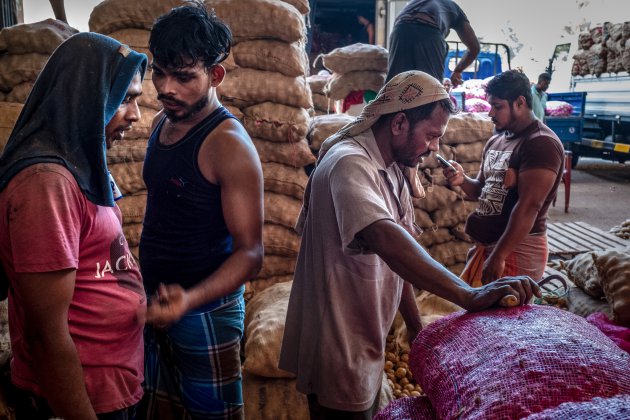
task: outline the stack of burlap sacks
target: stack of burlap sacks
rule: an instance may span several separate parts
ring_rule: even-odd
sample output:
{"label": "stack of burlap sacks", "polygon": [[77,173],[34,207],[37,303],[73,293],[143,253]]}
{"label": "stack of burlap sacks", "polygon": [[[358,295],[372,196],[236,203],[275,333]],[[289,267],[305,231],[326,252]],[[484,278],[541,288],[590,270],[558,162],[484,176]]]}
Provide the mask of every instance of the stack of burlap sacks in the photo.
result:
{"label": "stack of burlap sacks", "polygon": [[218,94],[223,104],[231,106],[232,112],[239,112],[244,126],[253,140],[262,164],[265,190],[264,199],[265,208],[263,234],[265,257],[262,269],[257,278],[246,284],[248,296],[275,283],[292,280],[300,239],[294,228],[300,209],[307,177],[304,167],[314,162],[314,157],[307,146],[306,135],[310,118],[307,110],[312,108],[311,92],[307,83],[308,59],[304,48],[306,31],[304,14],[309,12],[308,0],[286,2],[271,0],[246,0],[235,2],[228,0],[207,0],[205,4],[230,26],[235,40],[231,62],[224,82],[218,87]]}
{"label": "stack of burlap sacks", "polygon": [[599,77],[603,73],[607,72],[609,73],[630,72],[630,22],[613,24],[606,21],[603,25],[597,26],[589,31],[580,33],[578,39],[579,50],[573,56],[574,60],[572,68],[572,76],[578,76],[594,75]]}
{"label": "stack of burlap sacks", "polygon": [[307,82],[311,90],[312,94],[313,107],[310,112],[311,116],[315,116],[331,114],[333,111],[333,101],[326,96],[324,92],[325,87],[332,75],[328,74],[323,75],[317,74],[319,75],[312,75],[307,77]]}
{"label": "stack of burlap sacks", "polygon": [[24,103],[29,95],[35,81],[51,54],[58,45],[78,31],[64,23],[53,19],[48,19],[43,21],[29,24],[23,24],[5,28],[0,31],[0,151],[4,148]]}
{"label": "stack of burlap sacks", "polygon": [[[143,93],[138,99],[138,103],[141,117],[125,135],[124,141],[116,142],[107,153],[108,166],[124,197],[117,202],[123,216],[123,230],[133,255],[138,257],[138,249],[141,233],[147,194],[142,175],[143,162],[153,119],[161,107],[152,80],[152,71],[147,68],[142,85]],[[150,30],[155,19],[161,14],[180,4],[177,0],[153,0],[137,3],[120,0],[106,0],[96,6],[91,13],[89,20],[90,31],[100,33],[111,37],[139,52],[148,54],[150,63],[151,57],[148,48]]]}
{"label": "stack of burlap sacks", "polygon": [[380,46],[357,43],[335,49],[329,53],[318,56],[322,58],[324,67],[333,73],[323,89],[324,94],[331,100],[340,100],[345,99],[347,95],[353,91],[359,91],[370,90],[378,93],[385,83],[388,61],[388,51]]}

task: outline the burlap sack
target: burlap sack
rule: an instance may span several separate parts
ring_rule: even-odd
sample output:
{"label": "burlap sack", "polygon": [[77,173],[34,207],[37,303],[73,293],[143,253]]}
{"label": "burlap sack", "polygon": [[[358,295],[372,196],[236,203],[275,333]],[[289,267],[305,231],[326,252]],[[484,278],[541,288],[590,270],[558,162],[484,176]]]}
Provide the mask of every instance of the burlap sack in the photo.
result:
{"label": "burlap sack", "polygon": [[452,241],[446,243],[438,244],[430,247],[428,251],[433,258],[442,264],[448,267],[456,264],[465,262],[468,251],[472,244],[462,241]]}
{"label": "burlap sack", "polygon": [[383,47],[375,45],[357,43],[334,49],[334,50],[322,56],[324,67],[334,73],[341,74],[358,71],[372,71],[380,73],[386,73],[388,66],[388,51]]}
{"label": "burlap sack", "polygon": [[288,106],[270,102],[266,102],[249,107],[243,109],[243,123],[250,136],[278,142],[296,142],[306,137],[310,118],[305,109]]}
{"label": "burlap sack", "polygon": [[123,225],[123,231],[124,235],[128,242],[129,246],[134,247],[139,245],[141,236],[142,228],[143,227],[142,223],[127,223]]}
{"label": "burlap sack", "polygon": [[586,31],[585,32],[581,32],[578,36],[578,44],[580,49],[586,50],[590,48],[593,44],[593,40],[590,32]]}
{"label": "burlap sack", "polygon": [[595,44],[587,51],[587,60],[589,69],[591,73],[599,77],[603,73],[605,72],[607,67],[606,60],[606,50],[605,45],[599,44]]}
{"label": "burlap sack", "polygon": [[426,197],[422,199],[413,199],[413,203],[414,207],[424,210],[430,213],[434,212],[437,210],[449,207],[453,203],[459,198],[456,192],[447,187],[434,185],[433,187],[425,188]]}
{"label": "burlap sack", "polygon": [[42,21],[28,24],[20,24],[3,28],[0,32],[0,52],[7,52],[10,54],[18,54],[37,53],[49,55],[65,40],[74,34],[78,33],[78,30],[61,21],[53,19],[47,19]]}
{"label": "burlap sack", "polygon": [[123,28],[125,29],[120,29],[108,34],[109,36],[130,47],[134,50],[136,47],[147,48],[149,47],[150,30],[145,29],[131,28]]}
{"label": "burlap sack", "polygon": [[289,44],[283,41],[265,40],[252,40],[241,42],[235,45],[232,52],[235,61],[238,66],[280,73],[286,76],[292,77],[303,76],[308,73],[308,58],[303,46],[298,43],[293,43]]}
{"label": "burlap sack", "polygon": [[107,150],[107,163],[110,164],[128,162],[143,162],[145,157],[148,140],[144,139],[139,140],[130,140],[116,141],[111,148]]}
{"label": "burlap sack", "polygon": [[324,88],[331,76],[330,74],[326,75],[312,75],[307,77],[306,79],[313,93],[324,94]]}
{"label": "burlap sack", "polygon": [[[258,278],[254,280],[248,281],[245,284],[245,290],[244,294],[246,301],[250,300],[252,298],[257,294],[261,292],[271,286],[278,283],[283,283],[288,282],[293,280],[293,273],[290,274],[273,276],[262,278]],[[269,258],[271,255],[266,253],[265,258]],[[296,257],[290,257],[294,259]]]}
{"label": "burlap sack", "polygon": [[589,252],[578,255],[564,264],[568,277],[575,285],[594,298],[599,299],[603,297],[604,293],[601,285],[597,268],[595,264],[598,255],[594,252]]}
{"label": "burlap sack", "polygon": [[600,283],[602,287],[604,295],[609,303],[613,316],[614,321],[626,327],[630,327],[630,249],[616,250],[601,251],[597,253],[596,265]]}
{"label": "burlap sack", "polygon": [[243,386],[244,414],[246,420],[294,420],[309,419],[309,414],[308,403],[306,395],[301,393],[296,390],[296,381],[293,379],[273,379],[252,375],[245,371],[243,375]]}
{"label": "burlap sack", "polygon": [[140,106],[140,118],[138,121],[134,122],[131,129],[125,133],[124,137],[127,139],[140,139],[138,138],[146,139],[150,137],[152,123],[154,118],[157,113],[155,109],[142,106]]}
{"label": "burlap sack", "polygon": [[110,34],[122,29],[134,28],[141,29],[150,30],[156,18],[183,3],[181,0],[144,0],[140,2],[136,2],[125,0],[105,0],[96,5],[92,11],[89,18],[88,24],[90,32],[95,32],[103,34]]}
{"label": "burlap sack", "polygon": [[461,200],[457,200],[446,207],[441,208],[432,213],[431,217],[435,222],[438,227],[453,227],[461,223],[465,222],[468,216],[476,207],[476,202],[473,202]]}
{"label": "burlap sack", "polygon": [[21,112],[23,105],[19,103],[4,102],[0,102],[0,153],[5,147],[9,137],[18,118]]}
{"label": "burlap sack", "polygon": [[450,230],[452,235],[458,240],[467,242],[471,243],[473,242],[471,238],[465,233],[465,223],[463,222],[453,226]]}
{"label": "burlap sack", "polygon": [[269,102],[307,109],[312,107],[311,93],[304,77],[297,77],[293,78],[277,73],[245,68],[239,68],[227,74],[225,80],[217,89],[220,99],[227,103],[241,108],[264,102]]}
{"label": "burlap sack", "polygon": [[263,241],[266,254],[279,255],[289,257],[297,257],[300,244],[300,238],[293,228],[288,228],[280,225],[265,223],[263,227]]}
{"label": "burlap sack", "polygon": [[308,177],[302,168],[296,168],[281,164],[272,162],[263,162],[262,166],[264,181],[264,187],[266,191],[271,191],[280,194],[288,195],[298,199],[302,200]]}
{"label": "burlap sack", "polygon": [[304,19],[295,7],[281,1],[269,0],[240,0],[236,3],[232,0],[205,0],[207,9],[214,9],[218,17],[227,23],[231,29],[236,43],[249,39],[274,39],[291,43],[299,41],[306,37],[306,29]]}
{"label": "burlap sack", "polygon": [[290,196],[275,193],[267,190],[264,194],[264,222],[276,224],[290,228],[294,228],[302,206],[302,202]]}
{"label": "burlap sack", "polygon": [[622,57],[622,65],[625,71],[630,72],[630,39],[628,39],[625,44],[625,48]]}
{"label": "burlap sack", "polygon": [[347,124],[355,120],[354,118],[346,114],[332,114],[323,116],[312,117],[307,136],[307,139],[311,148],[315,150],[319,150],[321,143],[329,137],[334,134]]}
{"label": "burlap sack", "polygon": [[244,115],[240,109],[234,106],[228,105],[223,105],[228,111],[238,119],[241,121],[242,121]]}
{"label": "burlap sack", "polygon": [[25,54],[10,54],[0,55],[0,90],[6,92],[11,91],[13,87],[24,82],[31,82],[35,81],[49,58],[49,54],[33,53]]}
{"label": "burlap sack", "polygon": [[455,145],[453,149],[454,160],[460,163],[481,162],[482,154],[484,146],[484,142],[481,141],[479,142],[470,143]]}
{"label": "burlap sack", "polygon": [[435,225],[429,214],[425,211],[414,207],[415,224],[419,226],[423,230],[431,228]]}
{"label": "burlap sack", "polygon": [[426,248],[430,247],[434,245],[440,244],[451,241],[455,238],[453,236],[450,232],[448,228],[436,228],[434,229],[428,229],[424,230],[419,239],[419,243]]}
{"label": "burlap sack", "polygon": [[611,309],[607,301],[603,298],[597,299],[587,294],[580,288],[575,286],[569,288],[566,296],[567,310],[579,316],[586,317],[596,312],[604,312],[607,316],[612,317]]}
{"label": "burlap sack", "polygon": [[257,279],[262,279],[272,277],[292,275],[294,274],[296,263],[296,258],[273,255],[265,255],[263,261],[263,265],[257,276]]}
{"label": "burlap sack", "polygon": [[317,110],[325,111],[327,113],[333,112],[333,105],[331,100],[323,94],[313,93],[312,96],[314,108]]}
{"label": "burlap sack", "polygon": [[243,367],[248,373],[270,378],[291,378],[296,376],[292,373],[284,371],[278,368],[279,358],[292,282],[276,284],[257,294],[247,303],[245,321],[245,360]]}
{"label": "burlap sack", "polygon": [[254,138],[252,140],[257,150],[261,162],[272,162],[279,163],[297,168],[300,168],[315,163],[315,157],[309,148],[305,139],[292,143],[284,142],[280,143]]}
{"label": "burlap sack", "polygon": [[142,172],[143,162],[132,162],[128,163],[119,163],[108,165],[108,167],[122,194],[126,195],[129,194],[133,194],[146,189],[142,176]]}
{"label": "burlap sack", "polygon": [[446,144],[456,144],[481,142],[485,143],[493,134],[494,125],[488,116],[480,113],[473,113],[463,112],[451,116],[445,133],[440,142]]}
{"label": "burlap sack", "polygon": [[121,212],[123,223],[126,224],[143,223],[147,198],[147,191],[139,191],[134,194],[126,195],[117,201],[116,202]]}
{"label": "burlap sack", "polygon": [[4,95],[4,101],[7,102],[25,103],[32,89],[34,82],[23,82],[13,87],[10,92]]}
{"label": "burlap sack", "polygon": [[324,89],[325,95],[334,100],[340,100],[346,98],[347,95],[353,91],[370,90],[377,92],[382,88],[385,83],[386,73],[374,71],[354,71],[349,73],[341,74],[334,73],[328,82]]}
{"label": "burlap sack", "polygon": [[307,0],[281,0],[295,7],[302,15],[306,15],[310,12],[310,8],[309,1]]}

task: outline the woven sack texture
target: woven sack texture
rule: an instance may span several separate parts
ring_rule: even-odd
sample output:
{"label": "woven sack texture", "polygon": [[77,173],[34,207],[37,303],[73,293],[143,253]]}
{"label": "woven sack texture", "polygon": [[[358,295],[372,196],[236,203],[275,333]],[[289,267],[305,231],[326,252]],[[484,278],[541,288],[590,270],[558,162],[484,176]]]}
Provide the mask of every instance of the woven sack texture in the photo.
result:
{"label": "woven sack texture", "polygon": [[386,74],[388,66],[388,52],[385,48],[375,45],[358,43],[338,48],[337,48],[326,54],[322,55],[323,66],[334,73],[343,74],[356,71],[373,71]]}
{"label": "woven sack texture", "polygon": [[130,140],[116,141],[111,148],[107,150],[107,164],[129,162],[143,162],[145,157],[148,140]]}
{"label": "woven sack texture", "polygon": [[0,32],[0,52],[7,52],[10,54],[15,54],[38,53],[50,55],[61,43],[74,34],[78,33],[78,30],[61,21],[53,19],[47,19],[42,21],[33,23],[16,25],[4,28]]}
{"label": "woven sack texture", "polygon": [[116,202],[120,209],[122,218],[124,224],[131,223],[142,223],[144,218],[147,198],[147,191],[141,191],[131,195],[126,195]]}
{"label": "woven sack texture", "polygon": [[10,92],[14,86],[18,85],[24,82],[31,82],[35,81],[49,58],[49,54],[33,53],[28,53],[24,54],[6,54],[0,56],[0,90],[6,92]]}
{"label": "woven sack texture", "polygon": [[150,30],[154,22],[157,17],[182,4],[182,0],[144,0],[140,2],[136,2],[127,0],[105,0],[96,5],[92,11],[89,18],[88,24],[90,32],[95,32],[103,34],[109,34],[122,29],[131,28]]}
{"label": "woven sack texture", "polygon": [[524,420],[552,420],[569,419],[576,420],[580,419],[587,420],[613,420],[626,419],[630,418],[630,395],[619,395],[614,397],[606,398],[597,397],[590,401],[582,402],[568,402],[529,416]]}
{"label": "woven sack texture", "polygon": [[281,1],[269,0],[239,0],[235,2],[231,0],[206,0],[205,4],[208,9],[214,9],[218,17],[227,23],[232,31],[236,42],[249,39],[274,39],[291,43],[299,41],[305,38],[306,30],[304,19],[295,7]]}
{"label": "woven sack texture", "polygon": [[481,141],[486,142],[493,134],[494,125],[488,116],[478,113],[473,113],[463,112],[451,116],[448,123],[447,129],[441,140],[442,144],[450,144],[473,143]]}
{"label": "woven sack texture", "polygon": [[385,83],[386,73],[382,73],[377,71],[355,71],[343,74],[334,73],[328,82],[324,89],[325,95],[334,100],[340,100],[346,98],[347,95],[353,91],[371,90],[377,92],[382,88]]}
{"label": "woven sack texture", "polygon": [[263,243],[266,254],[270,254],[291,257],[297,257],[300,244],[300,238],[294,230],[283,226],[266,223],[263,226]]}
{"label": "woven sack texture", "polygon": [[418,396],[416,397],[411,397],[401,398],[393,401],[376,415],[372,420],[403,420],[432,420],[436,419],[435,413],[427,396]]}
{"label": "woven sack texture", "polygon": [[127,162],[125,163],[119,163],[108,165],[108,167],[122,194],[126,195],[129,194],[133,194],[146,189],[142,176],[143,162]]}
{"label": "woven sack texture", "polygon": [[307,175],[302,168],[296,168],[278,163],[270,162],[263,162],[262,166],[265,190],[291,196],[300,200],[302,200],[308,179]]}
{"label": "woven sack texture", "polygon": [[265,102],[260,104],[249,107],[243,109],[243,123],[250,136],[278,142],[296,142],[306,137],[310,117],[305,109],[269,102]]}
{"label": "woven sack texture", "polygon": [[316,116],[311,121],[307,137],[310,147],[315,150],[319,150],[321,143],[329,137],[334,134],[347,124],[355,120],[354,118],[345,114],[332,114],[328,115]]}
{"label": "woven sack texture", "polygon": [[607,397],[630,393],[630,354],[623,351],[595,327],[582,318],[555,307],[536,305],[527,305],[519,307],[489,310],[476,313],[457,312],[433,323],[419,334],[414,341],[410,355],[410,368],[429,398],[439,418],[485,419],[490,418],[513,419],[521,418],[567,402],[585,402],[597,397]]}
{"label": "woven sack texture", "polygon": [[315,162],[315,158],[308,146],[305,139],[293,143],[283,142],[282,143],[269,141],[261,139],[253,138],[252,140],[258,152],[261,162],[274,162],[297,168],[306,166]]}
{"label": "woven sack texture", "polygon": [[238,43],[233,48],[232,53],[235,62],[238,66],[273,72],[277,72],[290,77],[304,76],[308,71],[308,58],[304,49],[299,43],[287,43],[282,41],[266,40],[252,40]]}
{"label": "woven sack texture", "polygon": [[294,197],[275,193],[267,190],[264,195],[264,222],[278,224],[290,228],[294,228],[301,209],[302,202]]}

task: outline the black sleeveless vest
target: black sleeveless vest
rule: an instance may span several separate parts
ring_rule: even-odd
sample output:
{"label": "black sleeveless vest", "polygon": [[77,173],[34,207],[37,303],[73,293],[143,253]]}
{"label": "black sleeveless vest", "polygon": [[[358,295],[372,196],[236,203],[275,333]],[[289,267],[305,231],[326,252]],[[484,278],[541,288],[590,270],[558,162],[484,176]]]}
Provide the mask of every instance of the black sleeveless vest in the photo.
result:
{"label": "black sleeveless vest", "polygon": [[166,117],[160,121],[150,137],[144,163],[143,176],[148,192],[147,203],[139,251],[143,278],[148,293],[155,291],[159,283],[178,283],[185,288],[191,287],[215,271],[232,254],[232,238],[227,228],[222,212],[220,187],[207,181],[201,173],[198,164],[198,155],[201,145],[211,131],[227,118],[236,118],[223,107],[220,107],[193,128],[177,144],[166,146],[159,143],[159,136]]}

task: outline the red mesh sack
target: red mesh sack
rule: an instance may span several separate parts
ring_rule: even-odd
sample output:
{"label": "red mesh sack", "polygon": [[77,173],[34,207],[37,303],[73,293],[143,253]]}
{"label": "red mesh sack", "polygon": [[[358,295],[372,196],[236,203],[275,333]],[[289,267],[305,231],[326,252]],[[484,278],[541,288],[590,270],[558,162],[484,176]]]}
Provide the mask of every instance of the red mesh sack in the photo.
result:
{"label": "red mesh sack", "polygon": [[619,348],[607,337],[583,318],[554,307],[538,305],[527,305],[518,307],[492,310],[475,313],[457,312],[431,324],[415,338],[410,355],[410,369],[429,398],[438,418],[495,419],[517,419],[557,406],[565,402],[587,402],[596,397],[607,397],[630,393],[630,355]]}
{"label": "red mesh sack", "polygon": [[436,420],[436,415],[427,396],[419,396],[417,397],[405,397],[393,401],[380,411],[372,420]]}
{"label": "red mesh sack", "polygon": [[560,419],[583,420],[617,420],[630,418],[630,395],[619,395],[619,396],[608,398],[595,398],[591,401],[577,403],[573,402],[563,403],[557,407],[545,410],[527,417],[526,420],[555,420]]}

